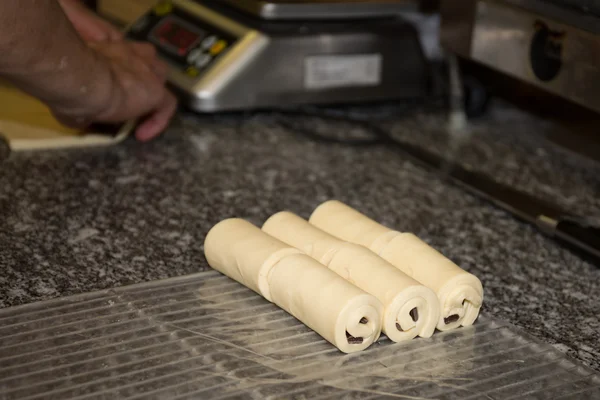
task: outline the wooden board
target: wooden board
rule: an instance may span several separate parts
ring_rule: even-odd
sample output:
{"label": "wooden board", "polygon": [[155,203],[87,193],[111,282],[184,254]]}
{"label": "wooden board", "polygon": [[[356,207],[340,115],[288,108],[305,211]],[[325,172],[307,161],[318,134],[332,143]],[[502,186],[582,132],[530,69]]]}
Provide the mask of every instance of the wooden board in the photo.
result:
{"label": "wooden board", "polygon": [[126,25],[131,23],[140,17],[152,7],[157,4],[159,0],[98,0],[97,7],[99,14]]}
{"label": "wooden board", "polygon": [[58,122],[43,103],[13,87],[5,82],[0,81],[0,136],[5,140],[12,151],[49,149],[58,148],[98,146],[105,146],[119,143],[127,137],[134,127],[135,122],[129,122],[120,126],[105,127],[83,131],[66,127]]}

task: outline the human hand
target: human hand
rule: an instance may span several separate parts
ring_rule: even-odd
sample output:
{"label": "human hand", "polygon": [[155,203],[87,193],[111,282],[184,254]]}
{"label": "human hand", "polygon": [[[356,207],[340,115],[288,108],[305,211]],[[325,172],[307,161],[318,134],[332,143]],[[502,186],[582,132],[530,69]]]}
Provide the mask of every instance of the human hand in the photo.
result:
{"label": "human hand", "polygon": [[106,82],[102,82],[101,89],[87,94],[84,104],[79,104],[77,108],[51,107],[54,114],[61,122],[71,126],[84,126],[94,122],[103,123],[119,123],[132,119],[143,117],[136,130],[136,138],[141,141],[148,141],[161,133],[168,125],[176,110],[177,102],[175,98],[165,87],[167,68],[157,57],[155,48],[149,44],[123,41],[87,43],[95,54],[97,62],[102,70],[108,70]]}
{"label": "human hand", "polygon": [[79,0],[57,0],[68,18],[84,41],[91,42],[122,41],[124,37],[123,33],[114,26],[91,11]]}
{"label": "human hand", "polygon": [[[124,34],[111,24],[101,18],[84,6],[80,0],[57,0],[68,18],[82,39],[110,65],[117,91],[122,99],[110,99],[115,105],[122,101],[122,105],[113,110],[106,110],[91,120],[95,122],[123,122],[122,115],[128,118],[145,117],[136,130],[136,137],[141,141],[149,140],[161,133],[167,126],[176,109],[176,100],[164,87],[166,81],[167,67],[158,58],[152,45],[125,41]],[[72,126],[80,126],[81,116],[76,120],[58,110],[57,117],[63,122]],[[143,93],[152,94],[153,98],[140,99]],[[144,71],[141,75],[136,76],[136,71]],[[156,75],[148,74],[148,69]],[[150,85],[146,89],[143,85]],[[89,122],[87,116],[85,120]]]}

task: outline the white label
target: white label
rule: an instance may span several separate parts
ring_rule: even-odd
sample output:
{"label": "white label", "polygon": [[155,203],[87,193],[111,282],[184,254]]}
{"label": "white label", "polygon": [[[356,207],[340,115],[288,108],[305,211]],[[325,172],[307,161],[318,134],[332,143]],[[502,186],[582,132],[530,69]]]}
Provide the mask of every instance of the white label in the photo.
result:
{"label": "white label", "polygon": [[305,69],[304,84],[306,89],[325,89],[346,87],[353,86],[378,86],[381,82],[382,56],[379,54],[368,54],[364,55],[340,55],[312,56],[305,59]]}

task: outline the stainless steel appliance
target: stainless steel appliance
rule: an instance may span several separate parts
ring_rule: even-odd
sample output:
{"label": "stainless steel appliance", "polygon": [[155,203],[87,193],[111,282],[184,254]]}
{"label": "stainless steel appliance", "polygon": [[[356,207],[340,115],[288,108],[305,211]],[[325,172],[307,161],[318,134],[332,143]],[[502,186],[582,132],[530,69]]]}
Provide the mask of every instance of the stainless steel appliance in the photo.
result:
{"label": "stainless steel appliance", "polygon": [[169,81],[188,106],[199,112],[210,112],[312,104],[360,102],[423,96],[428,91],[428,70],[417,32],[412,25],[401,19],[397,14],[406,8],[407,1],[356,1],[324,0],[308,2],[292,1],[233,0],[215,1],[174,0],[160,3],[129,27],[128,33],[133,39],[150,41],[158,47],[160,55],[170,64]]}
{"label": "stainless steel appliance", "polygon": [[471,60],[518,79],[594,111],[600,112],[600,0],[443,0],[441,4],[442,19],[441,38],[445,48],[466,59]]}
{"label": "stainless steel appliance", "polygon": [[289,19],[287,20],[319,19],[326,20],[338,18],[344,19],[355,18],[386,17],[405,10],[411,3],[410,1],[394,0],[359,1],[336,0],[225,0],[224,2],[251,13],[264,19],[274,20]]}

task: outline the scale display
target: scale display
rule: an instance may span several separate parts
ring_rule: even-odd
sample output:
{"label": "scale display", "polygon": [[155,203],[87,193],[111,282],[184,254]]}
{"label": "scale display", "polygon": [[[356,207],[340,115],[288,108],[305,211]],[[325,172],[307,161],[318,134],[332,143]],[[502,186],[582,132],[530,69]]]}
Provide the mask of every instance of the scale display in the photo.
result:
{"label": "scale display", "polygon": [[179,55],[183,56],[200,43],[205,38],[206,34],[203,30],[195,27],[176,17],[167,17],[160,24],[156,26],[151,35],[152,40],[164,48]]}
{"label": "scale display", "polygon": [[138,41],[148,41],[155,45],[160,56],[167,62],[174,72],[182,73],[189,82],[196,80],[232,47],[236,44],[238,37],[229,33],[221,28],[208,18],[202,18],[180,7],[176,7],[174,3],[161,3],[132,24],[128,32],[128,38]]}

